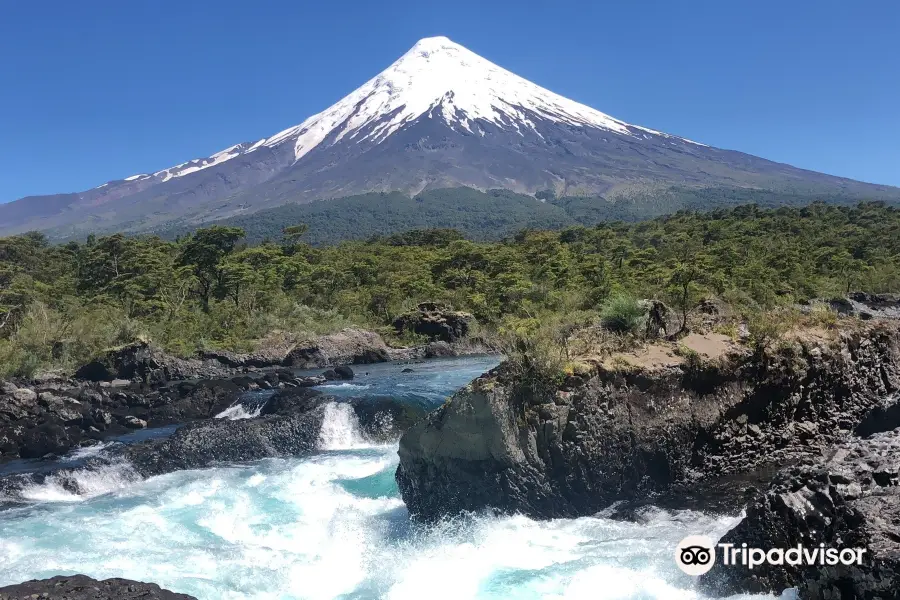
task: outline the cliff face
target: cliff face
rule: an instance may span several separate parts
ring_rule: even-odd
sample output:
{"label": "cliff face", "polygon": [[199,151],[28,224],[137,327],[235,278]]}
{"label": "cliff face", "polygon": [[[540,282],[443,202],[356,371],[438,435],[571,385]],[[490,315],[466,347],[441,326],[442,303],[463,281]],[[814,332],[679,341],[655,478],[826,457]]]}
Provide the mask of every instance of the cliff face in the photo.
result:
{"label": "cliff face", "polygon": [[471,383],[401,437],[397,481],[410,513],[427,520],[462,511],[488,508],[545,518],[589,515],[618,501],[662,503],[736,509],[744,504],[744,494],[769,481],[780,466],[821,452],[858,432],[870,434],[900,426],[900,416],[890,396],[900,388],[900,327],[897,323],[879,322],[855,326],[829,340],[810,337],[761,356],[733,355],[715,365],[675,367],[653,371],[599,372],[587,378],[571,378],[562,386],[516,381],[503,366]]}

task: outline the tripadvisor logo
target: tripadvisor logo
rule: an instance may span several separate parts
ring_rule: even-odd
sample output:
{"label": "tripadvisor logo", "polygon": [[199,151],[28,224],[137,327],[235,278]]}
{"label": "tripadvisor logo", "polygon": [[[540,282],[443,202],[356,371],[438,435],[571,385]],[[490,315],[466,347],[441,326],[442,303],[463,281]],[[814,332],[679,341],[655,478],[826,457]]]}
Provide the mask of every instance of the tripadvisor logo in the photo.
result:
{"label": "tripadvisor logo", "polygon": [[710,538],[703,536],[688,536],[679,543],[674,554],[675,561],[679,568],[688,575],[697,576],[707,573],[716,562],[718,548],[722,565],[741,565],[751,570],[760,565],[789,565],[793,566],[806,565],[812,566],[861,565],[866,549],[856,548],[826,548],[824,544],[809,549],[801,544],[790,548],[772,548],[767,550],[749,547],[746,543],[740,545],[725,543],[715,544]]}
{"label": "tripadvisor logo", "polygon": [[697,576],[707,573],[713,566],[716,560],[714,543],[710,538],[703,536],[688,536],[681,541],[676,548],[674,558],[679,568],[688,575]]}

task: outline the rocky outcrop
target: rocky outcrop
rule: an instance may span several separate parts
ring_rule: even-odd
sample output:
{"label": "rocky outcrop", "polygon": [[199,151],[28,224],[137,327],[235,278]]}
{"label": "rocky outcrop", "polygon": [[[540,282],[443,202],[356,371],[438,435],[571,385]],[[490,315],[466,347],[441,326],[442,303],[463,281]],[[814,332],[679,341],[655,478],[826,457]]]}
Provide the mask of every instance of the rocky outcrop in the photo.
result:
{"label": "rocky outcrop", "polygon": [[160,426],[213,416],[231,405],[242,389],[230,380],[205,380],[197,382],[184,381],[154,388],[133,384],[117,387],[105,387],[83,383],[66,387],[54,385],[31,388],[5,383],[0,394],[0,461],[18,458],[35,458],[62,454],[73,448],[138,428]]}
{"label": "rocky outcrop", "polygon": [[900,592],[900,428],[862,440],[852,440],[830,451],[825,459],[809,460],[783,469],[764,493],[759,494],[750,502],[745,519],[723,537],[720,543],[764,549],[805,547],[812,550],[824,544],[825,548],[866,550],[860,564],[846,565],[757,565],[751,570],[742,565],[724,565],[720,560],[700,581],[701,587],[711,594],[723,596],[746,592],[756,593],[777,592],[796,586],[801,599],[851,598],[865,600],[896,597]]}
{"label": "rocky outcrop", "polygon": [[428,302],[419,304],[416,309],[396,318],[393,324],[394,329],[398,334],[411,333],[424,336],[433,341],[441,341],[449,343],[459,341],[468,335],[470,326],[474,319],[471,314],[452,310],[448,307],[439,303]]}
{"label": "rocky outcrop", "polygon": [[864,320],[879,319],[900,319],[900,294],[873,294],[861,292],[854,292],[843,298],[828,299],[827,303],[831,309],[843,316],[856,317]]}
{"label": "rocky outcrop", "polygon": [[148,385],[159,384],[175,380],[230,377],[234,373],[217,360],[192,360],[176,358],[167,354],[147,341],[138,341],[133,343],[106,351],[103,355],[82,366],[75,372],[74,377],[79,380],[95,382],[119,380],[138,381]]}
{"label": "rocky outcrop", "polygon": [[435,341],[427,344],[424,348],[424,358],[441,358],[457,356],[457,352],[451,344],[445,341]]}
{"label": "rocky outcrop", "polygon": [[66,575],[40,580],[34,580],[15,585],[0,587],[0,600],[139,600],[197,600],[192,596],[171,592],[155,584],[117,578],[97,580],[84,575]]}
{"label": "rocky outcrop", "polygon": [[884,410],[885,399],[900,388],[900,334],[897,323],[874,323],[843,332],[833,341],[809,339],[760,355],[735,354],[716,364],[687,363],[650,372],[638,368],[613,371],[601,368],[586,377],[569,377],[562,385],[525,378],[508,364],[476,380],[401,437],[397,481],[411,514],[428,519],[487,507],[539,517],[589,515],[619,500],[650,502],[665,497],[676,504],[714,489],[736,509],[743,504],[743,490],[764,484],[782,463],[819,452],[850,437],[876,408]]}
{"label": "rocky outcrop", "polygon": [[287,367],[302,369],[307,369],[352,364],[371,364],[390,360],[389,350],[384,341],[377,333],[349,328],[335,334],[323,336],[311,341],[299,344],[290,350],[281,363]]}
{"label": "rocky outcrop", "polygon": [[180,428],[166,440],[149,442],[128,447],[123,455],[141,476],[148,477],[178,470],[208,467],[212,464],[240,462],[272,457],[303,455],[316,449],[327,403],[333,400],[313,390],[295,388],[281,395],[276,408],[261,418],[236,420],[214,419],[194,422]]}

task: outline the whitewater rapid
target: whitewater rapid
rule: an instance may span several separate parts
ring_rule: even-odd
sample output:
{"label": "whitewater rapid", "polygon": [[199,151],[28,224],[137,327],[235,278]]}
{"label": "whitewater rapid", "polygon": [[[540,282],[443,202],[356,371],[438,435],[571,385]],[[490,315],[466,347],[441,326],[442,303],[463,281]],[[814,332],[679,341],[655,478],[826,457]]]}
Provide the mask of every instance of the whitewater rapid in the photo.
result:
{"label": "whitewater rapid", "polygon": [[173,473],[141,481],[123,463],[81,473],[87,490],[78,496],[49,480],[28,490],[32,503],[0,512],[0,586],[60,574],[83,573],[97,578],[120,577],[146,581],[205,600],[227,599],[398,600],[634,599],[685,600],[697,598],[691,578],[676,569],[672,556],[676,543],[690,533],[717,538],[737,522],[732,518],[717,518],[691,512],[652,512],[640,523],[619,522],[600,517],[535,521],[519,516],[469,515],[428,527],[412,523],[396,488],[397,445],[376,445],[363,437],[353,412],[347,404],[329,404],[315,455],[303,458],[263,460],[255,463]]}

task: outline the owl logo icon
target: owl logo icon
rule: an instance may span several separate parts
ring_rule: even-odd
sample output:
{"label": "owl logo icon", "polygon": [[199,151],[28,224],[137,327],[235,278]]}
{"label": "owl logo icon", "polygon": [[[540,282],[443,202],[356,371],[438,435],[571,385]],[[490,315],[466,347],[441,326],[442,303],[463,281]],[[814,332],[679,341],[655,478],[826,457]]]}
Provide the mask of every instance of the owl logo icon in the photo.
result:
{"label": "owl logo icon", "polygon": [[677,566],[685,573],[692,576],[698,576],[707,573],[715,563],[715,543],[706,536],[688,536],[677,545],[674,555]]}

